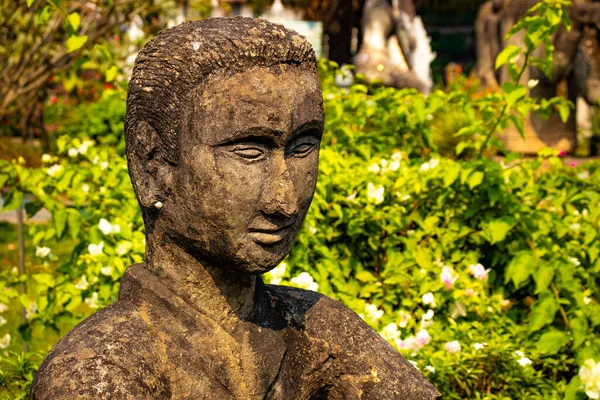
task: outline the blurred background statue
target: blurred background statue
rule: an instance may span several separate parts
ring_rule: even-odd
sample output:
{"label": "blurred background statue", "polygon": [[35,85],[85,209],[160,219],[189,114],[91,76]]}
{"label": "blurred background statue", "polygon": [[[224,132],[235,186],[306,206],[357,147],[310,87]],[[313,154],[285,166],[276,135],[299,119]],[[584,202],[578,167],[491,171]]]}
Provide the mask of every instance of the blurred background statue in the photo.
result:
{"label": "blurred background statue", "polygon": [[[573,153],[577,144],[577,114],[582,119],[587,118],[588,105],[597,105],[600,94],[600,50],[598,45],[596,24],[600,23],[600,2],[589,2],[575,0],[570,16],[573,23],[571,31],[561,28],[554,36],[553,43],[555,50],[551,76],[547,78],[538,68],[530,67],[523,75],[521,84],[527,84],[531,96],[545,99],[560,95],[564,95],[577,105],[577,112],[572,113],[566,123],[561,122],[558,113],[554,113],[546,120],[532,112],[525,122],[525,141],[513,126],[502,133],[502,138],[509,150],[527,153],[535,153],[545,146]],[[489,0],[481,6],[475,23],[477,46],[477,61],[475,73],[485,87],[495,90],[509,79],[506,68],[495,70],[494,66],[496,58],[503,48],[510,45],[523,46],[524,32],[514,35],[507,40],[503,40],[509,29],[539,0]],[[532,56],[541,57],[544,50],[541,45]]]}
{"label": "blurred background statue", "polygon": [[368,0],[365,4],[362,18],[363,40],[359,51],[356,55],[354,61],[357,67],[357,71],[365,75],[368,80],[380,79],[385,85],[400,88],[415,88],[422,92],[427,93],[431,90],[433,83],[431,77],[430,63],[435,59],[435,54],[431,48],[430,41],[421,19],[416,14],[412,0]]}

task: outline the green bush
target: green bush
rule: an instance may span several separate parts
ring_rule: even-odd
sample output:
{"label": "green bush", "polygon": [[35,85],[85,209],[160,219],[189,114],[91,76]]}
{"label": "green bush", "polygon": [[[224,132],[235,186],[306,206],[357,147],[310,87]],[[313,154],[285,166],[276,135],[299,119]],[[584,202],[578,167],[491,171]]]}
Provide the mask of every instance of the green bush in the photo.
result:
{"label": "green bush", "polygon": [[[597,391],[592,368],[600,359],[600,295],[597,281],[600,269],[600,162],[575,167],[565,166],[556,152],[547,150],[529,162],[509,153],[500,164],[483,155],[501,145],[494,134],[511,123],[522,128],[522,118],[531,111],[568,114],[570,105],[558,98],[537,104],[520,84],[506,84],[502,91],[473,101],[467,93],[437,91],[426,97],[412,90],[400,91],[363,84],[360,78],[347,91],[334,85],[335,64],[320,63],[326,115],[319,179],[315,196],[299,238],[285,262],[263,277],[268,282],[308,288],[336,298],[352,308],[422,371],[448,399],[577,398]],[[8,307],[6,325],[0,327],[0,347],[5,348],[0,365],[0,384],[6,398],[25,397],[38,362],[55,340],[49,333],[64,334],[82,318],[117,299],[119,278],[128,265],[143,261],[144,244],[143,226],[123,158],[119,115],[124,109],[124,94],[116,91],[87,109],[96,113],[83,130],[81,117],[73,116],[60,129],[56,155],[44,155],[42,168],[26,168],[20,160],[0,164],[0,186],[10,190],[2,208],[16,208],[25,197],[28,216],[45,206],[53,216],[52,224],[28,226],[38,265],[26,275],[19,275],[11,266],[0,271],[0,303]],[[545,61],[532,59],[528,55],[566,19],[563,0],[545,0],[523,28],[536,27],[538,34],[524,50],[509,48],[499,58],[518,82],[525,67],[516,64],[517,55],[546,69]],[[440,156],[436,118],[447,109],[464,110],[473,122],[443,126],[444,134],[458,139],[455,152],[460,158]],[[23,340],[30,342],[36,353],[17,355]],[[69,242],[73,248],[68,257],[58,256],[58,247]],[[27,323],[19,323],[16,311],[21,306],[27,310]],[[28,285],[28,294],[18,293],[22,281]]]}

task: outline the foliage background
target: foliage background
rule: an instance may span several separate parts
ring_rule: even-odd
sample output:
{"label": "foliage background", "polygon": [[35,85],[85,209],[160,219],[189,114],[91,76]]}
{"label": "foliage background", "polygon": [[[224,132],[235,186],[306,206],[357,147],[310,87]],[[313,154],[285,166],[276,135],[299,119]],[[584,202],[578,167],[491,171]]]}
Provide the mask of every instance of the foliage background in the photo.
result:
{"label": "foliage background", "polygon": [[[583,398],[594,393],[577,374],[587,360],[600,362],[598,274],[600,270],[600,162],[565,167],[559,153],[549,150],[530,160],[504,152],[495,134],[511,123],[519,128],[528,112],[569,114],[570,105],[560,98],[538,103],[527,96],[527,84],[520,81],[524,68],[533,63],[543,70],[552,59],[534,60],[528,56],[563,24],[568,24],[565,0],[546,0],[530,18],[514,28],[531,36],[526,49],[509,48],[498,58],[498,67],[506,64],[515,79],[498,93],[482,94],[464,82],[425,97],[414,90],[399,91],[364,82],[358,75],[350,88],[340,88],[335,81],[348,72],[324,60],[320,64],[326,118],[319,181],[312,206],[296,244],[285,262],[263,278],[268,282],[309,288],[338,299],[361,315],[368,323],[418,367],[450,399],[479,398]],[[51,151],[33,162],[22,158],[0,163],[0,185],[4,189],[3,210],[17,209],[23,202],[30,218],[43,207],[53,216],[50,224],[27,224],[27,274],[19,273],[15,253],[4,255],[0,278],[0,398],[25,398],[38,365],[51,346],[80,320],[117,299],[120,277],[127,266],[143,261],[144,235],[141,217],[127,174],[122,131],[126,88],[117,72],[90,102],[73,103],[66,94],[45,101],[44,123],[52,129]],[[14,243],[12,227],[3,224],[2,247]],[[497,150],[503,156],[500,162],[491,157]],[[28,343],[30,352],[22,353],[23,343]]]}

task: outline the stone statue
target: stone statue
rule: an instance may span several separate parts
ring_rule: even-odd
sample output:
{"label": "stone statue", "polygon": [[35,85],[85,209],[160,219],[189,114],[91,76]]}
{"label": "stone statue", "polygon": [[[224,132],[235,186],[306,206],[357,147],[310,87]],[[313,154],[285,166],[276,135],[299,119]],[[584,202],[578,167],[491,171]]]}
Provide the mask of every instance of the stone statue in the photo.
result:
{"label": "stone statue", "polygon": [[[531,80],[538,81],[537,85],[530,89],[530,95],[535,98],[550,98],[560,94],[565,96],[575,103],[579,96],[591,105],[597,105],[600,94],[600,49],[598,45],[596,24],[600,23],[600,3],[589,3],[582,0],[575,0],[570,12],[570,17],[573,23],[572,29],[568,31],[563,27],[552,37],[555,51],[551,77],[546,77],[538,68],[532,67],[525,72],[521,83],[525,84]],[[507,39],[503,39],[513,25],[526,14],[526,12],[540,0],[489,0],[480,7],[475,24],[477,43],[477,64],[475,70],[476,76],[481,79],[483,85],[494,90],[509,79],[505,68],[496,71],[494,67],[496,58],[505,46],[511,45],[524,46],[524,33],[520,32]],[[574,111],[565,125],[555,112],[547,121],[535,114],[531,113],[525,122],[525,142],[515,128],[510,128],[501,135],[509,150],[527,153],[535,153],[544,147],[551,147],[569,152],[574,151],[576,146],[576,114]],[[544,48],[540,46],[533,54],[537,57],[543,57]]]}
{"label": "stone statue", "polygon": [[259,275],[276,267],[290,250],[311,202],[317,180],[319,149],[324,119],[315,55],[307,40],[282,26],[257,19],[237,17],[188,22],[165,31],[149,42],[137,57],[129,87],[125,125],[129,171],[144,218],[147,237],[146,263],[129,267],[122,278],[118,301],[86,319],[58,342],[45,359],[33,383],[31,399],[436,399],[440,394],[419,372],[350,310],[338,302],[314,292],[264,284]]}
{"label": "stone statue", "polygon": [[354,59],[358,72],[363,74],[369,80],[381,80],[384,85],[399,88],[414,88],[428,95],[433,85],[431,75],[430,64],[435,58],[435,54],[431,49],[430,40],[420,18],[416,14],[412,0],[367,0],[364,7],[362,22],[363,32],[363,40],[359,51]]}

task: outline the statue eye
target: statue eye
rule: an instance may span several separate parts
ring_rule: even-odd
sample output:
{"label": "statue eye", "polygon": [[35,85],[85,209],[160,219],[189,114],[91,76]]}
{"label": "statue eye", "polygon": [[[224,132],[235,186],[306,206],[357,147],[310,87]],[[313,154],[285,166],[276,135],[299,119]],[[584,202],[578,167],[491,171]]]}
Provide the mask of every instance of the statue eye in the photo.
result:
{"label": "statue eye", "polygon": [[314,143],[305,142],[300,144],[292,149],[291,153],[295,156],[297,156],[302,157],[307,155],[314,149],[315,145]]}
{"label": "statue eye", "polygon": [[245,159],[253,161],[263,158],[265,153],[264,150],[256,147],[237,147],[232,150],[234,154]]}

